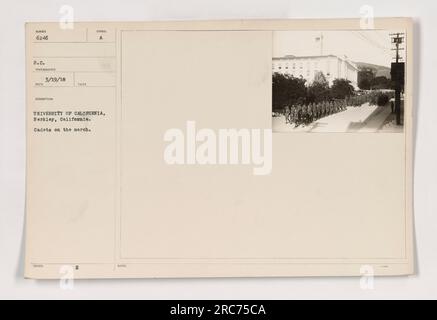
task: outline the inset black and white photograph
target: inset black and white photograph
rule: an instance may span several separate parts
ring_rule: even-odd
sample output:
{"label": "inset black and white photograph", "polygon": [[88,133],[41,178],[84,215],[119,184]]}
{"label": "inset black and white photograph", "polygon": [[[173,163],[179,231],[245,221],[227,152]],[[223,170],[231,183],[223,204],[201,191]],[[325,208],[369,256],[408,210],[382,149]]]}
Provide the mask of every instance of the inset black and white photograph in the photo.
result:
{"label": "inset black and white photograph", "polygon": [[272,132],[395,132],[403,132],[405,65],[406,44],[404,32],[395,30],[353,30],[349,31],[278,31],[273,34],[272,87]]}

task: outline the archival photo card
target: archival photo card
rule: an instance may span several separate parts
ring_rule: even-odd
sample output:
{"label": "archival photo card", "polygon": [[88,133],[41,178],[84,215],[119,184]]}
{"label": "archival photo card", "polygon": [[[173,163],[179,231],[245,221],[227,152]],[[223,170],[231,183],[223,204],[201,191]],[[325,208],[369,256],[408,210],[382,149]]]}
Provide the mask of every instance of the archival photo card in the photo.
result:
{"label": "archival photo card", "polygon": [[414,274],[414,254],[412,196],[413,24],[410,18],[375,19],[373,30],[360,29],[360,19],[137,22],[77,22],[72,30],[63,30],[57,22],[26,24],[27,167],[25,277],[33,279],[63,279],[66,273],[75,279],[140,278],[361,276],[367,273],[377,276]]}
{"label": "archival photo card", "polygon": [[272,126],[274,132],[306,132],[310,133],[325,132],[373,132],[398,133],[403,131],[406,51],[405,30],[358,30],[324,31],[274,31],[273,38],[272,78]]}

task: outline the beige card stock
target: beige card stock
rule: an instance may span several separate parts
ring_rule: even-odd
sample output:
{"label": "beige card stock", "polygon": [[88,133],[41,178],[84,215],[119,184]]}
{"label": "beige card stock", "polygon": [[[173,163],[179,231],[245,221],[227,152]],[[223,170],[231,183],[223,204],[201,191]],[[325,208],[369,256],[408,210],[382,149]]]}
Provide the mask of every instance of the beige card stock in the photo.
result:
{"label": "beige card stock", "polygon": [[[202,277],[356,276],[363,274],[388,275],[413,274],[412,151],[412,23],[410,19],[375,19],[374,30],[401,30],[405,36],[406,83],[403,98],[403,126],[401,131],[353,132],[307,132],[308,126],[288,126],[289,132],[271,132],[273,121],[283,121],[272,113],[272,85],[275,32],[314,32],[342,31],[359,32],[373,41],[378,40],[362,30],[358,19],[330,20],[164,22],[130,22],[74,23],[72,30],[57,23],[26,23],[27,157],[27,212],[25,277],[40,279],[53,278]],[[230,133],[229,128],[239,133],[237,155],[233,154],[231,142],[224,146],[223,134]],[[315,56],[330,56],[329,41],[345,47],[349,44],[325,35],[324,52]],[[351,117],[372,107],[347,109]],[[287,40],[296,48],[292,34]],[[326,117],[317,120],[319,124],[330,120]],[[345,113],[330,115],[341,118]],[[386,121],[379,128],[391,124]]]}

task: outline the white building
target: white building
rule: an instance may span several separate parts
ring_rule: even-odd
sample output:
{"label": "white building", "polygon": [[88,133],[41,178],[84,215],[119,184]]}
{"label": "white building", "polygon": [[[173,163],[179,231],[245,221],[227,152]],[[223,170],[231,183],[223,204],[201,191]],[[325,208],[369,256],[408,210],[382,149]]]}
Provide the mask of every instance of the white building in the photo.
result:
{"label": "white building", "polygon": [[312,83],[317,72],[322,72],[331,86],[335,79],[340,78],[350,80],[352,84],[355,88],[358,88],[358,70],[357,66],[346,58],[341,58],[335,55],[313,56],[298,56],[288,55],[283,57],[274,57],[272,63],[273,72],[292,75],[295,77],[301,77],[307,80],[307,84]]}

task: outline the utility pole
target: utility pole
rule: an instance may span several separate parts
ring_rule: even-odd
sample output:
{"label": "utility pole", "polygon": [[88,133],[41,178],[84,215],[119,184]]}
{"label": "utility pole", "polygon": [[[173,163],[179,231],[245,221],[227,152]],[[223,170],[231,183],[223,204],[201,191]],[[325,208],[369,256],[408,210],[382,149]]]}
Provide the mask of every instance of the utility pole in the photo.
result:
{"label": "utility pole", "polygon": [[394,50],[396,51],[396,55],[395,60],[391,67],[391,75],[392,79],[395,83],[395,104],[396,124],[401,126],[401,90],[404,85],[405,67],[405,62],[400,62],[401,58],[399,52],[405,49],[400,47],[403,42],[404,44],[404,38],[405,38],[403,33],[390,34],[392,42],[395,46]]}

